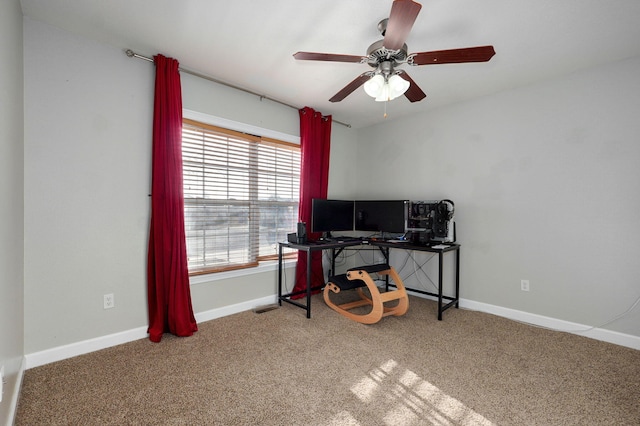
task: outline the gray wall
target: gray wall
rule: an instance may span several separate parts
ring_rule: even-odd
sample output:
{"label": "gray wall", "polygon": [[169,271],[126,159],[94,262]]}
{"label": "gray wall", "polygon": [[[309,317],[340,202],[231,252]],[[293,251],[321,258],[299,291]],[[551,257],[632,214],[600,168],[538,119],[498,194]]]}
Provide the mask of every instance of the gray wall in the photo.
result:
{"label": "gray wall", "polygon": [[[152,111],[153,68],[130,60],[121,51],[84,40],[26,18],[24,22],[25,72],[25,350],[26,354],[145,325],[146,318],[144,286],[150,174],[150,146]],[[115,309],[103,310],[103,294],[115,294]]]}
{"label": "gray wall", "polygon": [[[149,62],[128,58],[121,49],[90,41],[30,19],[25,19],[25,348],[28,354],[146,326],[146,264],[149,212],[150,169],[154,66]],[[183,108],[296,136],[299,132],[298,111],[182,73]],[[276,291],[276,274],[273,269],[260,273],[207,281],[199,277],[191,287],[194,311],[199,313],[273,295]],[[355,132],[336,125],[333,133],[336,176],[343,175],[340,159],[356,149]],[[115,294],[115,309],[103,310],[103,294]],[[349,188],[338,182],[341,192]]]}
{"label": "gray wall", "polygon": [[16,399],[18,376],[24,353],[23,342],[24,330],[23,307],[23,249],[24,245],[23,226],[23,74],[22,17],[19,0],[0,1],[0,84],[0,366],[4,366],[7,379],[0,408],[0,424],[8,423],[13,414],[12,400]]}
{"label": "gray wall", "polygon": [[[461,296],[466,299],[585,325],[600,326],[629,309],[640,296],[638,257],[640,253],[640,192],[637,185],[640,180],[640,123],[638,119],[640,92],[640,57],[528,87],[521,88],[421,115],[364,129],[359,132],[359,164],[379,164],[378,168],[360,170],[357,190],[360,195],[417,199],[451,198],[455,201],[458,238],[462,245]],[[640,337],[640,306],[636,310],[603,328]],[[520,291],[520,279],[530,279],[530,293]]]}
{"label": "gray wall", "polygon": [[[638,127],[631,118],[637,110],[639,62],[633,60],[413,117],[358,131],[333,124],[329,195],[333,197],[409,198],[413,199],[450,197],[456,202],[459,236],[462,243],[462,296],[467,299],[595,326],[625,310],[637,297],[637,271],[632,262],[640,248],[632,236],[638,234],[638,195],[633,190],[639,174],[631,165],[638,159]],[[147,325],[145,269],[149,206],[153,64],[125,57],[121,48],[96,43],[25,18],[24,39],[25,78],[24,211],[24,324],[25,354],[30,354]],[[298,111],[183,74],[183,103],[185,108],[297,136]],[[202,312],[275,294],[275,271],[218,280],[200,280],[191,287],[195,312]],[[606,327],[640,337],[636,312]],[[103,310],[101,298],[107,293],[115,293],[116,309]],[[520,292],[520,279],[530,279],[531,292]],[[17,207],[9,213],[19,221],[21,211]]]}

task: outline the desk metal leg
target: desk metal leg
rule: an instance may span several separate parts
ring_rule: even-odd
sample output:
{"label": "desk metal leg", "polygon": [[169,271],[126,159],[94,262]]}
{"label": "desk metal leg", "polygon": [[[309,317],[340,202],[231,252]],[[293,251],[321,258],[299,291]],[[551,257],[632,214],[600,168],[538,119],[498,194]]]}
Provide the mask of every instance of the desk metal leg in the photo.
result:
{"label": "desk metal leg", "polygon": [[442,316],[443,308],[442,310],[443,290],[443,252],[439,252],[438,255],[439,264],[438,279],[438,320],[442,320]]}
{"label": "desk metal leg", "polygon": [[311,319],[311,291],[312,283],[311,279],[312,257],[312,252],[307,250],[307,266],[306,277],[307,293],[306,297],[307,301],[307,309],[306,307],[307,312],[306,317]]}
{"label": "desk metal leg", "polygon": [[[383,255],[387,264],[390,264],[389,256],[389,248],[387,247],[388,248],[379,247],[379,248]],[[390,284],[389,278],[389,274],[385,275],[385,291],[389,291],[389,282]]]}
{"label": "desk metal leg", "polygon": [[456,273],[455,282],[455,296],[456,300],[455,307],[459,308],[459,282],[460,268],[460,250],[459,247],[456,251],[456,270],[455,275]]}
{"label": "desk metal leg", "polygon": [[278,261],[278,302],[279,306],[282,306],[282,286],[283,264],[283,249],[282,245],[279,244]]}
{"label": "desk metal leg", "polygon": [[[331,265],[330,276],[332,275],[336,275],[335,268],[335,261],[336,257],[335,248],[332,248],[331,251]],[[323,262],[323,259],[321,259],[321,262]],[[323,279],[324,281],[324,276]]]}

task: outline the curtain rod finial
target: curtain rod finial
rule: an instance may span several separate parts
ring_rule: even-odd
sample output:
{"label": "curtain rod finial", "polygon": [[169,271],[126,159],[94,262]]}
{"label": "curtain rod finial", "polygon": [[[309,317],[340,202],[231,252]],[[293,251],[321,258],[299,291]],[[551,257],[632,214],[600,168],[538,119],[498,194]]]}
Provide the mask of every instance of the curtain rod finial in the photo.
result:
{"label": "curtain rod finial", "polygon": [[131,58],[132,57],[135,55],[133,51],[130,49],[126,49],[125,52],[127,56]]}

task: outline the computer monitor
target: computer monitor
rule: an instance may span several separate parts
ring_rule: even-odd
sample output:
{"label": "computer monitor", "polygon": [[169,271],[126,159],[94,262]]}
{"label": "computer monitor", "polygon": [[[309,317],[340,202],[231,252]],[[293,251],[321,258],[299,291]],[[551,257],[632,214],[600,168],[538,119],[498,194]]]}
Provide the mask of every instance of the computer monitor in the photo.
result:
{"label": "computer monitor", "polygon": [[312,199],[311,232],[320,232],[328,236],[335,231],[352,231],[354,218],[354,201],[321,199]]}
{"label": "computer monitor", "polygon": [[406,232],[409,200],[369,200],[367,201],[355,201],[355,230],[360,231],[372,231],[392,233],[402,233]]}

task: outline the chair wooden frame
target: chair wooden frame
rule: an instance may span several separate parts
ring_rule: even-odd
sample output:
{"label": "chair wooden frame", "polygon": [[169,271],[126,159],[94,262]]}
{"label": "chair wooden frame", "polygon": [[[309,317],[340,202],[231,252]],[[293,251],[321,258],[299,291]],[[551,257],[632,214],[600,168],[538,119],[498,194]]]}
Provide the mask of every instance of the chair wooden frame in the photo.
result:
{"label": "chair wooden frame", "polygon": [[[350,269],[346,274],[330,277],[324,289],[323,295],[326,304],[334,310],[349,319],[365,324],[372,324],[378,322],[383,317],[392,315],[397,316],[405,315],[409,306],[408,297],[403,282],[394,268],[386,264],[377,264],[358,267]],[[395,285],[396,289],[381,293],[369,273],[376,273],[381,276],[389,276]],[[350,302],[339,304],[334,303],[331,299],[330,294],[355,289],[360,299]],[[371,311],[364,314],[356,314],[349,311],[355,308],[361,307],[371,305]],[[398,300],[396,304],[392,306],[385,305],[385,303]],[[363,290],[365,286],[370,291],[368,296]]]}

